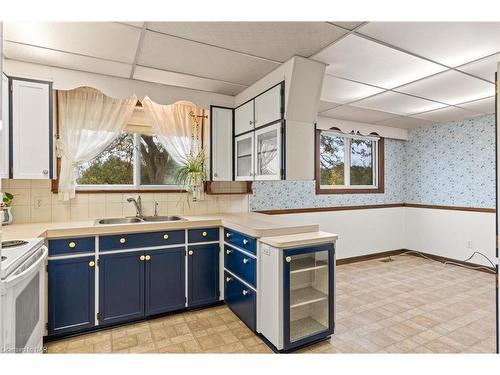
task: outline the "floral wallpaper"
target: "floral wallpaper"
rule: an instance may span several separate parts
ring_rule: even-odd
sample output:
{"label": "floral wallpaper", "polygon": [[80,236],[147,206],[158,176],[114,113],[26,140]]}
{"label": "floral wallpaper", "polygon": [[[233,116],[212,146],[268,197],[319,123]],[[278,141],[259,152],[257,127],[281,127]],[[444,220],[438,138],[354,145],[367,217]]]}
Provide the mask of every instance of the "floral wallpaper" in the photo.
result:
{"label": "floral wallpaper", "polygon": [[495,208],[495,143],[494,116],[490,115],[466,120],[439,124],[410,130],[408,141],[385,139],[385,194],[361,194],[315,195],[315,181],[259,181],[253,183],[253,194],[250,198],[250,211],[294,208],[363,205],[398,203],[410,203]]}

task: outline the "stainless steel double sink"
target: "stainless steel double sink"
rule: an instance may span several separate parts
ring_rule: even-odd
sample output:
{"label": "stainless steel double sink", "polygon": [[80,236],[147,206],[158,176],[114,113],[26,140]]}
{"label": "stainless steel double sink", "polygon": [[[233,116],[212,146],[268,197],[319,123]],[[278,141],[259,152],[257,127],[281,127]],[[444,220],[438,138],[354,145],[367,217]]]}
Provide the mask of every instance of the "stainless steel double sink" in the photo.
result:
{"label": "stainless steel double sink", "polygon": [[183,218],[178,216],[145,216],[143,217],[133,217],[115,218],[111,218],[97,219],[94,225],[101,225],[122,224],[142,223],[149,222],[159,222],[182,221],[187,221]]}

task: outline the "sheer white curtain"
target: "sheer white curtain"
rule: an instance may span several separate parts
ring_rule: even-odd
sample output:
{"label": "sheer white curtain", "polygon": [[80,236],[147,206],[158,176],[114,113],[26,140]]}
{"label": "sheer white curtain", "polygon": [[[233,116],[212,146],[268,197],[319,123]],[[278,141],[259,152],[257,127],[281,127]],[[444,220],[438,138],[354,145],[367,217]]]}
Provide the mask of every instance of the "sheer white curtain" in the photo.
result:
{"label": "sheer white curtain", "polygon": [[154,102],[147,96],[142,102],[144,108],[152,124],[154,133],[158,138],[167,151],[177,163],[181,163],[190,153],[197,154],[201,149],[202,141],[201,120],[198,119],[198,126],[195,122],[193,116],[201,116],[203,109],[196,107],[192,102],[182,101],[169,105],[161,105]]}
{"label": "sheer white curtain", "polygon": [[58,90],[58,105],[59,127],[58,151],[61,157],[61,168],[59,178],[59,199],[65,201],[75,197],[75,173],[78,166],[87,161],[91,160],[108,147],[116,137],[121,134],[137,103],[137,96],[122,99],[108,97],[99,91],[88,87],[84,87],[66,91]]}

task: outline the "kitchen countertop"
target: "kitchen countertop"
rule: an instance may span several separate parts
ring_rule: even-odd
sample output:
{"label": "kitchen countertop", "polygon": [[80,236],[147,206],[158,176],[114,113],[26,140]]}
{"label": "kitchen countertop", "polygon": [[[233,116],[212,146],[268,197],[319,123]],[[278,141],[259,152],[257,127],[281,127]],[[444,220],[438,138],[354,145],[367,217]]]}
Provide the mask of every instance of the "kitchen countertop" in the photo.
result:
{"label": "kitchen countertop", "polygon": [[122,233],[131,233],[191,228],[199,228],[215,226],[223,226],[258,238],[262,237],[283,236],[314,232],[318,233],[319,225],[304,224],[299,221],[257,213],[219,213],[221,214],[197,215],[181,215],[186,221],[160,222],[136,223],[105,225],[95,225],[95,220],[73,221],[44,223],[13,224],[6,226],[2,226],[2,240],[6,240],[39,237],[51,238],[76,236],[113,234]]}
{"label": "kitchen countertop", "polygon": [[305,245],[309,245],[335,241],[338,239],[338,235],[320,231],[313,232],[309,232],[276,236],[259,238],[261,242],[267,244],[276,248],[287,248]]}

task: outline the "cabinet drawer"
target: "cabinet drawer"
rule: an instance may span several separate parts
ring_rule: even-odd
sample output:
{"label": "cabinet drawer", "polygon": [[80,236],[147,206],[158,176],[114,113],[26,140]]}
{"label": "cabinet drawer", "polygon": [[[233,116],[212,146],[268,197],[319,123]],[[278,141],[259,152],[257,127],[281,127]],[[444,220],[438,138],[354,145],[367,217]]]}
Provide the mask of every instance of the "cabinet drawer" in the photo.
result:
{"label": "cabinet drawer", "polygon": [[256,254],[256,239],[238,232],[224,228],[224,240],[228,243],[234,245],[243,249],[253,254]]}
{"label": "cabinet drawer", "polygon": [[225,302],[232,311],[251,329],[255,331],[256,327],[256,293],[252,289],[245,285],[228,273],[226,271],[224,275],[225,297]]}
{"label": "cabinet drawer", "polygon": [[101,236],[99,239],[99,247],[100,251],[105,251],[125,249],[150,247],[157,246],[165,246],[177,244],[183,244],[185,241],[185,230],[176,230],[174,231],[167,231],[144,233]]}
{"label": "cabinet drawer", "polygon": [[82,237],[78,238],[70,238],[50,240],[48,241],[49,255],[51,256],[63,254],[83,253],[95,251],[95,237]]}
{"label": "cabinet drawer", "polygon": [[226,268],[245,281],[256,288],[256,259],[251,257],[247,255],[242,252],[228,246],[225,246],[224,257],[224,264]]}
{"label": "cabinet drawer", "polygon": [[206,229],[192,229],[188,230],[188,242],[191,243],[217,241],[219,240],[219,228],[210,228]]}

